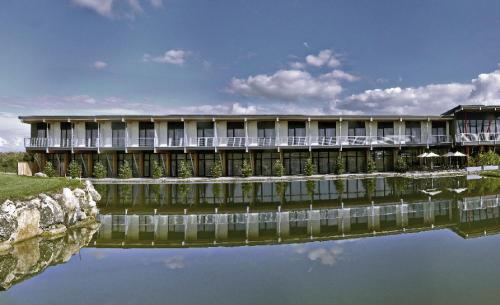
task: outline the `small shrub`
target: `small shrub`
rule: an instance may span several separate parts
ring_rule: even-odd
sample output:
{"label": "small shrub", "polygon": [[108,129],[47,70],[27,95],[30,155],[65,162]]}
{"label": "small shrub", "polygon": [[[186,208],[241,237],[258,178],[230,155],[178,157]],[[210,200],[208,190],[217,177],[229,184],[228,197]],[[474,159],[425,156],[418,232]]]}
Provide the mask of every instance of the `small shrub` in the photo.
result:
{"label": "small shrub", "polygon": [[133,175],[131,166],[127,160],[125,160],[121,166],[120,166],[118,174],[118,177],[122,179],[127,179],[132,178]]}
{"label": "small shrub", "polygon": [[253,175],[253,169],[250,161],[246,159],[243,162],[241,170],[243,177],[249,177]]}
{"label": "small shrub", "polygon": [[223,174],[223,168],[222,163],[220,160],[216,160],[212,166],[210,170],[210,175],[215,178],[218,178],[222,176]]}
{"label": "small shrub", "polygon": [[73,178],[77,178],[81,177],[82,170],[81,166],[76,160],[72,160],[69,165],[68,172],[70,177]]}
{"label": "small shrub", "polygon": [[467,157],[467,166],[472,167],[477,166],[478,164],[478,163],[475,158],[469,155]]}
{"label": "small shrub", "polygon": [[275,174],[275,176],[280,176],[278,177],[284,176],[284,174],[285,170],[283,165],[281,161],[282,160],[276,160],[273,165],[273,169]]}
{"label": "small shrub", "polygon": [[335,174],[340,175],[344,174],[345,172],[345,168],[342,156],[340,155],[337,157],[335,169]]}
{"label": "small shrub", "polygon": [[163,170],[162,168],[156,160],[152,162],[152,174],[153,178],[158,179],[162,177],[163,175]]}
{"label": "small shrub", "polygon": [[372,173],[376,172],[377,168],[376,170],[376,164],[372,157],[370,156],[369,155],[367,162],[367,171],[368,173]]}
{"label": "small shrub", "polygon": [[107,172],[106,168],[102,162],[101,161],[97,161],[94,165],[93,169],[93,173],[94,177],[99,179],[104,178],[107,176]]}
{"label": "small shrub", "polygon": [[478,165],[484,166],[489,165],[495,165],[499,164],[499,157],[496,152],[495,152],[491,150],[490,151],[479,154],[478,161]]}
{"label": "small shrub", "polygon": [[192,169],[189,163],[185,161],[180,161],[179,166],[179,177],[185,179],[192,177],[193,174]]}
{"label": "small shrub", "polygon": [[305,164],[304,167],[304,172],[306,176],[311,176],[315,174],[316,169],[314,164],[311,158],[310,158],[308,159],[307,159]]}
{"label": "small shrub", "polygon": [[399,156],[398,156],[396,161],[395,168],[396,171],[402,173],[406,172],[408,168],[406,161],[403,157]]}
{"label": "small shrub", "polygon": [[49,162],[46,162],[43,172],[49,177],[54,177],[56,174],[54,167],[52,163],[53,162],[47,161]]}

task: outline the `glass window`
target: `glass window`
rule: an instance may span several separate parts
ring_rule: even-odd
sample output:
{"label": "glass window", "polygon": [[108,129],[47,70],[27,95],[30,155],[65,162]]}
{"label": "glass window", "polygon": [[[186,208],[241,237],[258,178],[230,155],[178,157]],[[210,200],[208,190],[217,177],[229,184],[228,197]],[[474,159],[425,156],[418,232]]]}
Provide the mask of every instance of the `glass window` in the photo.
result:
{"label": "glass window", "polygon": [[336,122],[319,122],[318,125],[318,133],[319,137],[331,138],[336,137]]}
{"label": "glass window", "polygon": [[407,121],[409,122],[405,122],[405,134],[407,137],[406,141],[410,143],[420,143],[421,141],[421,122],[415,121]]}
{"label": "glass window", "polygon": [[85,146],[90,147],[96,147],[97,143],[98,133],[98,123],[96,122],[86,122],[85,125],[85,129],[86,133],[85,137],[86,143],[85,141]]}
{"label": "glass window", "polygon": [[348,136],[366,136],[365,123],[366,122],[360,121],[349,121],[348,124]]}
{"label": "glass window", "polygon": [[61,132],[61,147],[69,147],[71,146],[72,132],[72,123],[68,122],[61,122],[60,124]]}
{"label": "glass window", "polygon": [[288,122],[288,136],[291,137],[306,137],[305,122],[302,122],[290,121],[292,122]]}
{"label": "glass window", "polygon": [[228,122],[227,125],[227,137],[245,137],[245,133],[244,122]]}
{"label": "glass window", "polygon": [[139,146],[144,147],[153,147],[154,145],[155,130],[153,122],[139,122]]}
{"label": "glass window", "polygon": [[125,145],[125,133],[126,123],[122,122],[112,122],[112,146],[115,147],[124,147]]}
{"label": "glass window", "polygon": [[392,122],[377,122],[377,136],[380,137],[385,137],[394,135],[394,123]]}
{"label": "glass window", "polygon": [[205,177],[210,176],[210,172],[215,162],[216,158],[220,157],[217,154],[213,153],[199,153],[198,156],[198,175],[201,177]]}
{"label": "glass window", "polygon": [[184,123],[182,122],[168,122],[167,131],[168,129],[168,145],[171,146],[181,146],[183,145],[184,133]]}
{"label": "glass window", "polygon": [[280,159],[280,154],[276,152],[257,152],[255,156],[256,156],[255,165],[255,175],[269,176],[274,175],[274,172],[273,165],[275,161]]}

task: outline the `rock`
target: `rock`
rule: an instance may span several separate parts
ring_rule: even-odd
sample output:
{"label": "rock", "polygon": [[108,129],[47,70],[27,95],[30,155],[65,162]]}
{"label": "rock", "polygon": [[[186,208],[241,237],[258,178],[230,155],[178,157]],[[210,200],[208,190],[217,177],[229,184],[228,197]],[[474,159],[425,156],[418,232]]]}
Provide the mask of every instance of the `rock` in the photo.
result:
{"label": "rock", "polygon": [[57,201],[56,201],[49,196],[45,194],[40,194],[39,197],[41,199],[41,203],[39,208],[40,212],[40,226],[43,228],[48,228],[54,225],[64,223],[64,214],[63,210]]}
{"label": "rock", "polygon": [[18,208],[16,212],[17,227],[13,234],[10,236],[9,240],[16,241],[20,241],[25,240],[38,235],[42,233],[42,229],[40,227],[40,212],[36,206],[28,204],[24,207]]}
{"label": "rock", "polygon": [[61,202],[61,206],[63,209],[66,216],[65,219],[65,223],[68,225],[72,225],[76,223],[77,219],[77,212],[80,210],[79,205],[79,200],[69,188],[64,188],[63,190],[63,194]]}
{"label": "rock", "polygon": [[91,195],[92,199],[96,201],[100,201],[101,200],[101,196],[95,189],[93,185],[90,181],[86,180],[85,183],[85,189],[87,193]]}
{"label": "rock", "polygon": [[46,178],[48,177],[45,173],[39,172],[38,172],[33,175],[36,177]]}

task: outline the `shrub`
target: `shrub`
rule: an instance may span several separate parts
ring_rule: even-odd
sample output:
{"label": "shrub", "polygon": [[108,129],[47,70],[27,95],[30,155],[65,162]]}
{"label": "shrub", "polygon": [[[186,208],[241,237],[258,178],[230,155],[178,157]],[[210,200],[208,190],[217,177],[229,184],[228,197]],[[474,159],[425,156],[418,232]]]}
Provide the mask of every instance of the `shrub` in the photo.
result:
{"label": "shrub", "polygon": [[133,175],[131,166],[127,160],[125,160],[121,166],[120,166],[118,174],[118,177],[122,179],[127,179],[132,178]]}
{"label": "shrub", "polygon": [[479,154],[478,161],[478,165],[484,166],[487,165],[495,165],[499,164],[499,157],[496,152],[495,152],[491,150],[490,151]]}
{"label": "shrub", "polygon": [[99,179],[101,178],[105,178],[107,175],[107,171],[105,166],[104,165],[101,161],[97,161],[94,165],[93,169],[93,173],[94,177]]}
{"label": "shrub", "polygon": [[316,169],[311,158],[307,159],[305,164],[304,167],[304,171],[305,175],[310,176],[315,174]]}
{"label": "shrub", "polygon": [[403,157],[399,156],[398,156],[396,161],[395,168],[396,171],[402,173],[406,172],[408,168],[406,161]]}
{"label": "shrub", "polygon": [[344,174],[345,172],[345,168],[342,156],[340,155],[337,157],[335,169],[335,174],[340,175]]}
{"label": "shrub", "polygon": [[33,161],[32,156],[26,153],[12,152],[8,152],[4,153],[0,153],[0,168],[1,166],[3,172],[17,172],[17,163],[21,161]]}
{"label": "shrub", "polygon": [[46,162],[43,172],[49,177],[54,177],[56,174],[54,167],[52,163],[53,162],[47,161],[49,162]]}
{"label": "shrub", "polygon": [[273,165],[273,171],[274,169],[275,176],[284,176],[284,174],[285,170],[283,165],[281,161],[282,160],[276,160]]}
{"label": "shrub", "polygon": [[192,169],[189,163],[185,161],[180,161],[179,168],[179,177],[182,178],[186,179],[192,177],[193,173],[192,174]]}
{"label": "shrub", "polygon": [[152,174],[153,178],[158,179],[162,177],[163,175],[163,170],[162,168],[156,160],[152,162]]}
{"label": "shrub", "polygon": [[250,161],[246,159],[243,162],[241,170],[243,177],[249,177],[253,175],[253,169]]}
{"label": "shrub", "polygon": [[223,174],[223,168],[222,163],[220,160],[216,160],[212,166],[210,170],[210,175],[215,178],[218,178],[222,176]]}
{"label": "shrub", "polygon": [[76,160],[72,160],[69,165],[68,172],[70,177],[73,178],[77,178],[81,177],[82,170],[81,166]]}
{"label": "shrub", "polygon": [[369,155],[367,162],[367,171],[368,173],[372,173],[376,172],[377,168],[376,170],[376,164],[372,157],[370,156]]}
{"label": "shrub", "polygon": [[472,167],[477,166],[478,164],[477,160],[473,157],[469,155],[467,157],[467,166]]}

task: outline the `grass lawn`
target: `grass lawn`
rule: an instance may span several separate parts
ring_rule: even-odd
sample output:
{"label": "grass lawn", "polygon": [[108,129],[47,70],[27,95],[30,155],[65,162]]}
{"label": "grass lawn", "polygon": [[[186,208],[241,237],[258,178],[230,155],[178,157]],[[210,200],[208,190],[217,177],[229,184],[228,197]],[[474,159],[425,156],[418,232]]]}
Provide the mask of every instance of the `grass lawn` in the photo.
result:
{"label": "grass lawn", "polygon": [[500,177],[500,170],[492,170],[490,171],[484,171],[480,173],[481,176],[490,177]]}
{"label": "grass lawn", "polygon": [[83,186],[83,182],[76,180],[70,180],[63,177],[45,178],[18,176],[14,174],[0,174],[0,204],[4,202],[7,199],[23,199],[37,195],[40,193],[45,193],[49,194],[61,192],[64,187],[68,187],[72,189]]}

